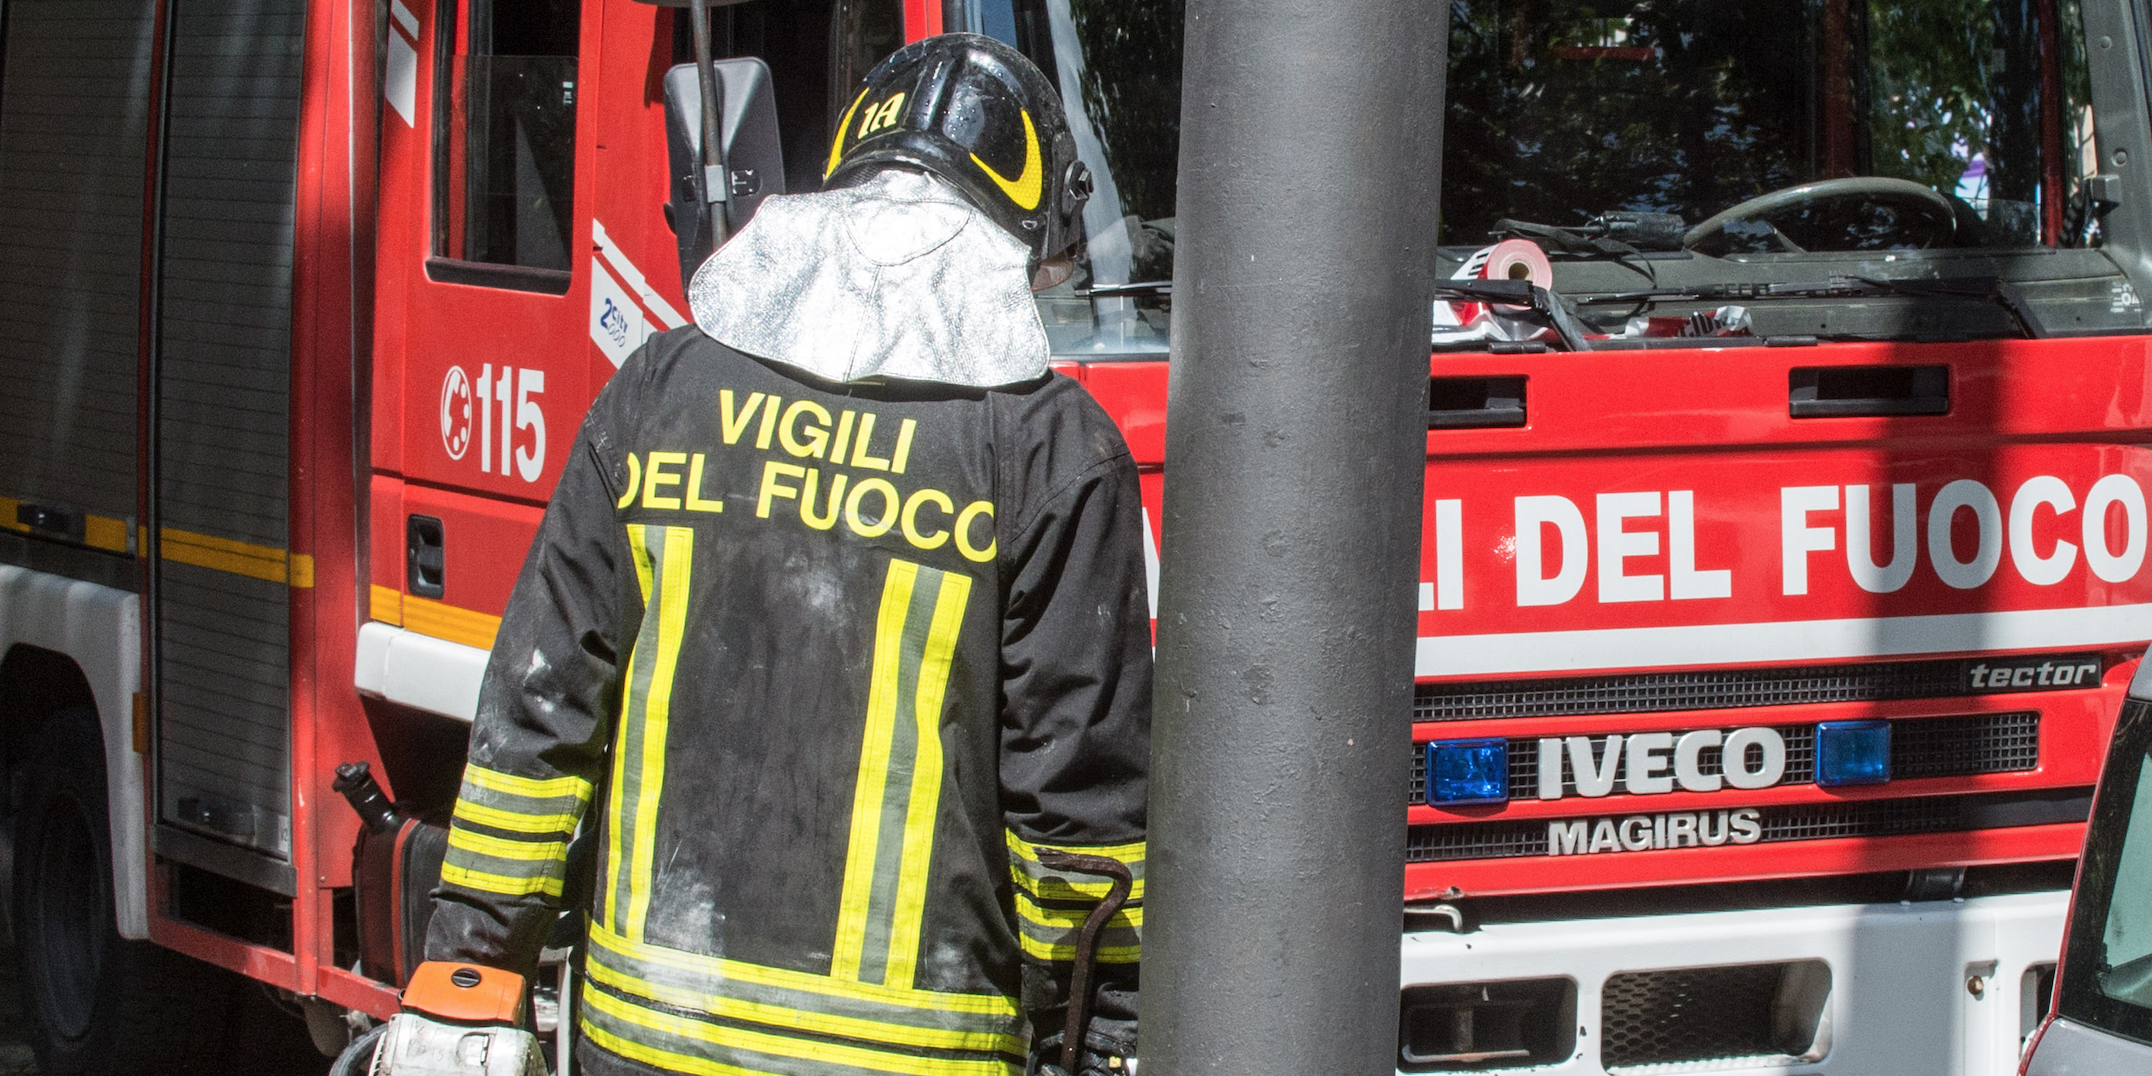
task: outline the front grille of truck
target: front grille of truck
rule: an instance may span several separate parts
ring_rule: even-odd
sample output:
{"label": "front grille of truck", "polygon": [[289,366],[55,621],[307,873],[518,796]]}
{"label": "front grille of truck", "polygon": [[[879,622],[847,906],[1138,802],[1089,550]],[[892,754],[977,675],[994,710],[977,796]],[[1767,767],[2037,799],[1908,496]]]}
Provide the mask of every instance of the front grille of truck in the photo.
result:
{"label": "front grille of truck", "polygon": [[1604,980],[1601,1002],[1601,1065],[1616,1074],[1646,1066],[1743,1061],[1742,1068],[1776,1064],[1794,1065],[1816,1060],[1818,1019],[1829,994],[1829,968],[1820,961],[1793,962],[1618,973]]}
{"label": "front grille of truck", "polygon": [[[1566,678],[1421,684],[1416,686],[1413,721],[1428,722],[1744,708],[1819,703],[1880,701],[1958,697],[1988,692],[1973,686],[1970,670],[1983,663],[1969,658],[1859,664],[1649,673]],[[2065,663],[2098,659],[2096,655],[2076,654],[2057,657]],[[2032,659],[2011,659],[2021,665]]]}
{"label": "front grille of truck", "polygon": [[2015,712],[2003,714],[1958,716],[1894,722],[1891,757],[1893,778],[1950,777],[2025,771],[2036,768],[2039,761],[2039,714],[2035,712]]}
{"label": "front grille of truck", "polygon": [[[2030,771],[2039,765],[2040,714],[2033,711],[1896,720],[1892,723],[1891,770],[1893,779],[1951,777]],[[1786,765],[1780,785],[1809,783],[1814,779],[1814,724],[1773,726],[1786,743]],[[1539,753],[1535,738],[1510,740],[1508,783],[1512,799],[1533,799],[1538,795]],[[1425,745],[1415,745],[1408,803],[1419,804],[1425,799]],[[1706,774],[1723,773],[1722,751],[1714,746],[1699,754],[1699,769]],[[1607,737],[1591,737],[1594,758],[1603,757]],[[1616,777],[1613,794],[1626,793],[1626,775]],[[1574,783],[1565,783],[1565,794],[1574,794]]]}
{"label": "front grille of truck", "polygon": [[[1761,831],[1759,843],[1858,837],[1890,837],[2085,821],[2090,809],[2089,789],[2041,791],[1780,805],[1755,808]],[[1549,855],[1549,824],[1583,820],[1593,829],[1598,821],[1665,813],[1634,809],[1638,801],[1630,801],[1631,811],[1594,813],[1588,808],[1560,819],[1505,819],[1477,822],[1414,825],[1408,831],[1407,861],[1417,863]]]}

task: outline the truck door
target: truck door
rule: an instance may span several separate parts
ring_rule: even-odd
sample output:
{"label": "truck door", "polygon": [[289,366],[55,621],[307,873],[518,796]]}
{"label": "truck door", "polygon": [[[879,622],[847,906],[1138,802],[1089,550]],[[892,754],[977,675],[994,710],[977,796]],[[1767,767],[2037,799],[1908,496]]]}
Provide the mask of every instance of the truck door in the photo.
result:
{"label": "truck door", "polygon": [[[592,296],[592,251],[605,232],[589,216],[594,156],[580,151],[595,139],[586,89],[595,70],[603,4],[564,0],[506,6],[487,0],[390,0],[387,26],[374,364],[372,596],[373,618],[481,650],[490,645],[496,615],[596,377],[583,320]],[[477,570],[493,554],[506,563],[499,572]]]}
{"label": "truck door", "polygon": [[[677,244],[665,210],[671,181],[662,83],[667,69],[693,56],[686,11],[633,0],[547,0],[510,9],[496,0],[388,0],[371,442],[370,620],[405,631],[406,651],[434,655],[464,678],[455,690],[383,680],[374,694],[465,719],[474,703],[479,650],[489,648],[519,566],[588,403],[623,361],[650,335],[688,324]],[[715,56],[761,58],[770,68],[789,191],[814,190],[829,138],[830,99],[903,41],[899,0],[786,3],[759,1],[716,6],[712,18]]]}

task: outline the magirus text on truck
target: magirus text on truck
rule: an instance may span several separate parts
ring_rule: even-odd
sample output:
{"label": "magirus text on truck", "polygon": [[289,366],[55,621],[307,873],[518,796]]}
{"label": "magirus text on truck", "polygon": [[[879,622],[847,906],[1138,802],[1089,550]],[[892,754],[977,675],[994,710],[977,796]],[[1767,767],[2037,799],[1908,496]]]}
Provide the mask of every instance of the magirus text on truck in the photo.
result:
{"label": "magirus text on truck", "polygon": [[[1399,1071],[2005,1073],[2045,1012],[2070,878],[2116,703],[2152,633],[2148,538],[2152,148],[2145,11],[2121,0],[1454,0],[1436,253],[1445,285],[1430,310],[1424,521],[1417,680],[1411,726]],[[214,1050],[244,976],[292,997],[325,1047],[387,1012],[414,962],[487,646],[573,432],[595,392],[641,340],[685,324],[680,271],[770,195],[816,188],[859,77],[907,39],[968,28],[1019,46],[1058,82],[1096,186],[1076,276],[1038,296],[1059,360],[1118,420],[1142,467],[1156,549],[1171,318],[1183,10],[1172,0],[749,0],[712,9],[723,167],[706,169],[686,12],[631,0],[5,0],[0,95],[0,750],[13,843],[11,919],[47,1069],[91,1073]],[[978,518],[904,478],[905,433],[870,413],[815,414],[782,400],[712,399],[726,443],[644,446],[640,497],[750,527],[773,511],[977,546]],[[552,1042],[575,1033],[574,973],[563,963],[541,984],[532,1019]],[[753,487],[703,481],[724,452],[759,456]],[[189,990],[150,988],[184,965]]]}

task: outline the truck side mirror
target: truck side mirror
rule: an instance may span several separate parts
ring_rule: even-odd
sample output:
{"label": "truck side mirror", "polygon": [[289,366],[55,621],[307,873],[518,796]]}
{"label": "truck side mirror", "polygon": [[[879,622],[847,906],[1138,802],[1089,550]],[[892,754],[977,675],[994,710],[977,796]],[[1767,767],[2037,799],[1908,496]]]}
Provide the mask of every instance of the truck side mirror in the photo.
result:
{"label": "truck side mirror", "polygon": [[711,213],[723,213],[725,235],[745,225],[767,195],[785,193],[782,151],[769,69],[760,58],[743,57],[713,63],[720,86],[725,189],[706,192],[701,161],[702,109],[695,64],[672,66],[663,80],[672,189],[665,213],[677,237],[683,291],[702,262],[712,253]]}

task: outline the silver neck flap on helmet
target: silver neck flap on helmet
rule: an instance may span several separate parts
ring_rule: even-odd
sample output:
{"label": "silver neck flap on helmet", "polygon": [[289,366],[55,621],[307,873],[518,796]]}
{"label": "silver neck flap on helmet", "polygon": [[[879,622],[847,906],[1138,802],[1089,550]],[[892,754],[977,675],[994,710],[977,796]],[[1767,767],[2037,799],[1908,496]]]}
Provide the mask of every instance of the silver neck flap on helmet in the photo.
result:
{"label": "silver neck flap on helmet", "polygon": [[1046,373],[1050,350],[1029,286],[1029,250],[941,181],[921,172],[889,169],[856,186],[812,194],[769,197],[751,220],[697,270],[689,287],[689,304],[698,328],[714,339],[740,351],[833,381],[906,380],[990,387],[1029,381]]}

